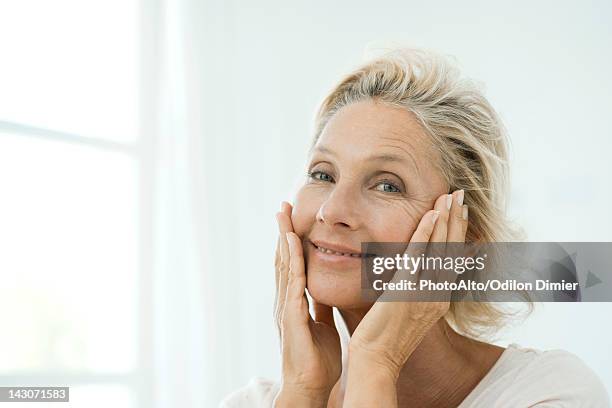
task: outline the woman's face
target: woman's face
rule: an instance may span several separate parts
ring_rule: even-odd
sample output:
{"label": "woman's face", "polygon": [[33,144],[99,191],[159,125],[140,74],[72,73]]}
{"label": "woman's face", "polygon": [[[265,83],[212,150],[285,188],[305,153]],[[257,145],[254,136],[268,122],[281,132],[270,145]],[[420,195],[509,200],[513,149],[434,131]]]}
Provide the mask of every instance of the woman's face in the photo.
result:
{"label": "woman's face", "polygon": [[[367,308],[370,304],[361,299],[361,258],[348,255],[361,253],[361,242],[408,242],[422,216],[433,207],[435,199],[448,191],[448,186],[436,166],[437,158],[430,139],[418,124],[412,113],[404,109],[370,101],[363,101],[346,106],[336,113],[325,127],[308,160],[308,171],[310,175],[295,197],[292,218],[294,229],[303,242],[309,294],[319,303],[346,309]],[[336,253],[323,253],[322,248],[332,251]]]}

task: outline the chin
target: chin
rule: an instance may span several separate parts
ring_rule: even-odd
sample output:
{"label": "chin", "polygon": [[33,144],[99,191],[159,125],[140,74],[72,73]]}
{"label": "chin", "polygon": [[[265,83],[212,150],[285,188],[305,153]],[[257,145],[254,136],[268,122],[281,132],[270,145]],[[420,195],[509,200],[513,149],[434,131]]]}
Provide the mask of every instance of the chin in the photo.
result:
{"label": "chin", "polygon": [[307,289],[312,298],[319,303],[329,306],[341,309],[353,309],[362,308],[372,304],[362,298],[361,287],[361,278],[359,272],[356,273],[346,272],[324,271],[317,268],[314,270],[308,270],[307,275]]}

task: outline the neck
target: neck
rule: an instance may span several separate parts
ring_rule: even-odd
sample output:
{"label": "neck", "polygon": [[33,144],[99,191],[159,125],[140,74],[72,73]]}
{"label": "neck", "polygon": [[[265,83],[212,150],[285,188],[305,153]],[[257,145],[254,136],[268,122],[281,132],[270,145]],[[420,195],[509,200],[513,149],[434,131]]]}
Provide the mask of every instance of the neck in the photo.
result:
{"label": "neck", "polygon": [[[441,319],[429,332],[408,359],[402,369],[397,382],[398,406],[419,406],[438,407],[458,406],[476,386],[496,362],[504,350],[503,348],[471,339],[459,334],[451,328],[445,320]],[[352,335],[357,326],[367,311],[345,310],[340,311],[350,335]]]}

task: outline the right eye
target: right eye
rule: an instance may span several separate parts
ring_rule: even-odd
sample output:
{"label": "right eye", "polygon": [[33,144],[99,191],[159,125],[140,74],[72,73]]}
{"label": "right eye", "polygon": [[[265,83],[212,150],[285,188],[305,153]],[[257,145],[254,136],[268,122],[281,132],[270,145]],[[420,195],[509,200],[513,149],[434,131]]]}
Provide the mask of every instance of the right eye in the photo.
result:
{"label": "right eye", "polygon": [[333,182],[333,178],[328,174],[324,172],[320,171],[314,171],[309,173],[309,177],[314,180],[328,182]]}

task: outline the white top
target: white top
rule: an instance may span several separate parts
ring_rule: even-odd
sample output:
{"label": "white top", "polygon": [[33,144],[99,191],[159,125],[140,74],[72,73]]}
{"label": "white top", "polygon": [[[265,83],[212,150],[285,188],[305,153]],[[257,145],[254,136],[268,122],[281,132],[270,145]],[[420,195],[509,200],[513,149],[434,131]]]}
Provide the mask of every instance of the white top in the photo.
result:
{"label": "white top", "polygon": [[[527,348],[523,348],[516,344],[510,344],[491,369],[458,408],[526,408],[530,407],[545,408],[580,408],[603,408],[610,407],[609,397],[604,386],[595,373],[573,354],[562,350],[543,351]],[[220,404],[220,408],[267,408],[272,407],[273,401],[279,389],[279,383],[256,376],[244,387],[227,396]]]}

